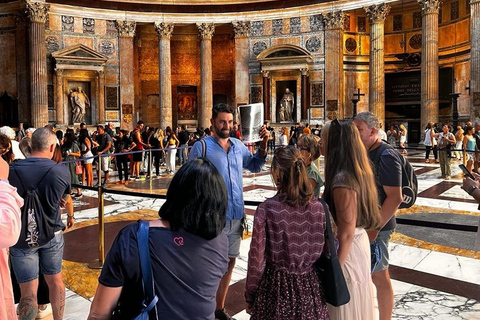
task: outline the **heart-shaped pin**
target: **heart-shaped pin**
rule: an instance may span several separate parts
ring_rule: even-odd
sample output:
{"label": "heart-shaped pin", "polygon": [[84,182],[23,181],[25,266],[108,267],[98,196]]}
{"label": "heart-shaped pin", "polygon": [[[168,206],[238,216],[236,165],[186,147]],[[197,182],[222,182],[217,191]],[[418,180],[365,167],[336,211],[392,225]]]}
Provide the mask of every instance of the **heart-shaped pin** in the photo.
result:
{"label": "heart-shaped pin", "polygon": [[175,237],[173,240],[176,245],[179,246],[183,246],[184,242],[183,241],[183,237]]}

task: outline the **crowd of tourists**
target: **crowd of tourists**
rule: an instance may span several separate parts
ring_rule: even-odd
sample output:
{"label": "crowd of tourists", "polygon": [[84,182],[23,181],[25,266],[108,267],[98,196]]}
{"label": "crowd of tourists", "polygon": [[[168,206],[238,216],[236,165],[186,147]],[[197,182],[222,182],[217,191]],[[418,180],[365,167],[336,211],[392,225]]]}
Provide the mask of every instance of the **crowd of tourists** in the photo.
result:
{"label": "crowd of tourists", "polygon": [[[245,307],[252,319],[324,319],[369,320],[375,318],[373,286],[377,289],[377,302],[380,320],[391,319],[394,303],[394,296],[389,274],[389,240],[396,225],[395,213],[402,201],[402,162],[407,133],[405,126],[382,132],[378,119],[371,112],[361,112],[352,120],[334,120],[312,129],[308,124],[281,128],[276,142],[274,129],[266,122],[259,133],[261,139],[254,153],[244,144],[231,107],[220,104],[213,107],[212,127],[188,132],[185,127],[160,129],[147,127],[141,120],[132,132],[117,129],[111,124],[100,126],[90,133],[84,123],[63,133],[51,127],[21,130],[15,135],[11,128],[0,127],[0,169],[1,239],[0,272],[2,287],[0,291],[0,319],[32,319],[50,310],[54,319],[62,319],[65,310],[65,291],[61,269],[64,245],[62,232],[75,224],[72,198],[82,197],[81,188],[72,191],[72,184],[93,186],[93,162],[103,173],[103,183],[109,183],[110,160],[114,158],[121,185],[143,176],[161,174],[160,164],[164,163],[168,174],[175,173],[167,192],[167,199],[160,209],[158,220],[131,224],[120,231],[107,255],[88,319],[131,319],[140,314],[148,315],[152,319],[232,319],[224,306],[244,231],[243,169],[258,173],[266,162],[268,151],[272,151],[270,174],[276,186],[276,194],[259,205],[255,213],[245,288]],[[461,139],[467,149],[472,148],[472,127],[467,125],[460,139],[445,126],[437,134],[430,123],[426,130],[427,151],[441,148],[443,140],[452,145]],[[342,302],[338,302],[330,287],[333,271],[322,266],[328,260],[333,270],[340,271],[345,283]],[[480,176],[465,180],[464,187],[472,196],[479,198]],[[37,289],[44,285],[51,291],[46,303]],[[400,142],[400,153],[389,146],[393,135]],[[324,155],[324,180],[315,161]],[[18,285],[18,307],[15,311],[13,292]],[[66,208],[67,224],[62,223],[60,208]],[[328,258],[338,256],[338,269]],[[327,235],[333,232],[335,241]]]}

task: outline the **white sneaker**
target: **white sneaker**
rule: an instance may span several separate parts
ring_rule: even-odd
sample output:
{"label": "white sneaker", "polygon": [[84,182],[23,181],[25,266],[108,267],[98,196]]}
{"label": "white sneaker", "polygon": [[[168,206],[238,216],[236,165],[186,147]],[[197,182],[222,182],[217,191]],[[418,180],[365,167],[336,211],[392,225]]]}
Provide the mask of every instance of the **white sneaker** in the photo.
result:
{"label": "white sneaker", "polygon": [[41,319],[46,317],[52,314],[52,307],[50,303],[46,305],[45,309],[43,309],[43,310],[39,308],[38,311],[36,318],[37,319]]}

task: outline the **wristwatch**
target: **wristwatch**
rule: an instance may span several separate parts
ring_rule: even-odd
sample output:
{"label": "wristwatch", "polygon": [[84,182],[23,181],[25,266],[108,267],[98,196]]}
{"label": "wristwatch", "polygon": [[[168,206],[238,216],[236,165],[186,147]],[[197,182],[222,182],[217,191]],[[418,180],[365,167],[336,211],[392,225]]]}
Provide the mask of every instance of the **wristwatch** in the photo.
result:
{"label": "wristwatch", "polygon": [[466,190],[469,195],[473,195],[472,194],[476,189],[479,189],[474,185],[471,186]]}

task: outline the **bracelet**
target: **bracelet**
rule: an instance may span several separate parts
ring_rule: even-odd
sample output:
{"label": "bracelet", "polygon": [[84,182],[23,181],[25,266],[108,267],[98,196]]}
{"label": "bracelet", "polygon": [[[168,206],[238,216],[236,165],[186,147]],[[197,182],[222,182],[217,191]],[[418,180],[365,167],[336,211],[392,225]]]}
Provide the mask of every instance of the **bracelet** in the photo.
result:
{"label": "bracelet", "polygon": [[75,220],[75,216],[73,215],[67,215],[68,218],[71,218]]}

